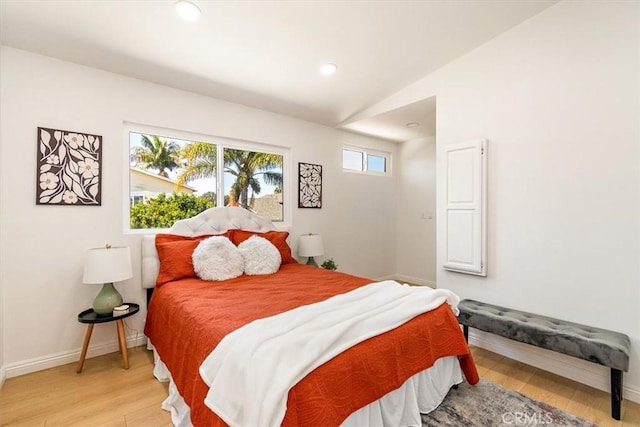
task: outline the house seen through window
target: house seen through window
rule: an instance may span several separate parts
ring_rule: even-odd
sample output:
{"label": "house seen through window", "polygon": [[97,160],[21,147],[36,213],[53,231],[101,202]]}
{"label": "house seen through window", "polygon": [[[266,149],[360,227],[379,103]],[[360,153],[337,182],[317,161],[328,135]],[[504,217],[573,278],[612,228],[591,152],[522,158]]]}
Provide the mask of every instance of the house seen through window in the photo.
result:
{"label": "house seen through window", "polygon": [[178,220],[191,217],[209,208],[217,206],[236,206],[250,210],[275,222],[284,220],[283,197],[284,153],[256,150],[254,144],[246,148],[237,143],[233,145],[206,141],[188,140],[139,132],[129,131],[129,171],[130,229],[169,228]]}

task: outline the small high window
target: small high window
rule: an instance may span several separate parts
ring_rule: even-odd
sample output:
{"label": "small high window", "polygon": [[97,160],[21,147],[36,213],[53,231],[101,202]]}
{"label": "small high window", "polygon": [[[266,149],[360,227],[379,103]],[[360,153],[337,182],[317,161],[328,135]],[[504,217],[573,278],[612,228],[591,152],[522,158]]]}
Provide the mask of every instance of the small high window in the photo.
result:
{"label": "small high window", "polygon": [[387,175],[390,174],[390,153],[380,152],[365,149],[349,147],[343,147],[343,169],[347,171],[366,173]]}

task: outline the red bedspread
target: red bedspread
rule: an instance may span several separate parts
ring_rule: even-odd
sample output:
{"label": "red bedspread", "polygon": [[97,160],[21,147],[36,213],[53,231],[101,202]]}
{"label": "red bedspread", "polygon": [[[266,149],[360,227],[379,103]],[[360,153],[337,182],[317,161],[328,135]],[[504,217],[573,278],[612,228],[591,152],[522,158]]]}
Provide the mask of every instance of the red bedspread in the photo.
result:
{"label": "red bedspread", "polygon": [[[145,333],[170,371],[180,393],[191,409],[191,419],[194,426],[225,426],[224,422],[203,404],[208,388],[199,375],[198,369],[201,363],[226,334],[256,319],[271,316],[302,305],[314,303],[370,283],[370,280],[298,264],[284,264],[276,274],[265,276],[245,276],[222,282],[208,282],[197,279],[185,279],[165,284],[155,290],[148,309]],[[440,357],[457,355],[468,382],[474,384],[479,380],[476,369],[455,317],[448,305],[444,304],[435,310],[416,317],[398,328],[360,343],[314,370],[291,390],[288,397],[287,412],[283,424],[287,426],[320,425],[338,425],[352,413],[402,385],[408,378],[429,367]]]}

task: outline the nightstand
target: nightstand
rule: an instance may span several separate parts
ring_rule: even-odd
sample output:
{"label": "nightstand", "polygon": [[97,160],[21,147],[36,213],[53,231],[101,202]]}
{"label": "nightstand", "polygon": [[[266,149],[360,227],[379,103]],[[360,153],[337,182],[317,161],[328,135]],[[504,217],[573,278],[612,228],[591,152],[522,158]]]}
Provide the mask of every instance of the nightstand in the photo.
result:
{"label": "nightstand", "polygon": [[84,363],[88,347],[91,337],[94,325],[100,323],[116,322],[118,337],[120,351],[122,355],[124,368],[128,369],[129,365],[123,319],[131,316],[139,312],[139,305],[134,303],[123,303],[129,306],[129,311],[124,314],[116,316],[111,315],[105,316],[99,316],[91,309],[85,310],[78,314],[78,321],[88,325],[80,358],[77,369],[77,373],[81,373]]}

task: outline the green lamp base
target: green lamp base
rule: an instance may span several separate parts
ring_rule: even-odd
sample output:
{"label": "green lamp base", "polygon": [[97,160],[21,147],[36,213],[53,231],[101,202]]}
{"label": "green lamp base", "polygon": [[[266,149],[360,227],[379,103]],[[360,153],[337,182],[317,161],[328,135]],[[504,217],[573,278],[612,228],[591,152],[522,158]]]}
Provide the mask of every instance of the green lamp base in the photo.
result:
{"label": "green lamp base", "polygon": [[309,257],[306,263],[306,265],[314,266],[315,267],[319,267],[317,263],[314,259],[313,257]]}
{"label": "green lamp base", "polygon": [[113,308],[123,304],[123,299],[120,293],[115,288],[112,283],[105,283],[93,302],[93,311],[99,316],[111,316],[113,312]]}

